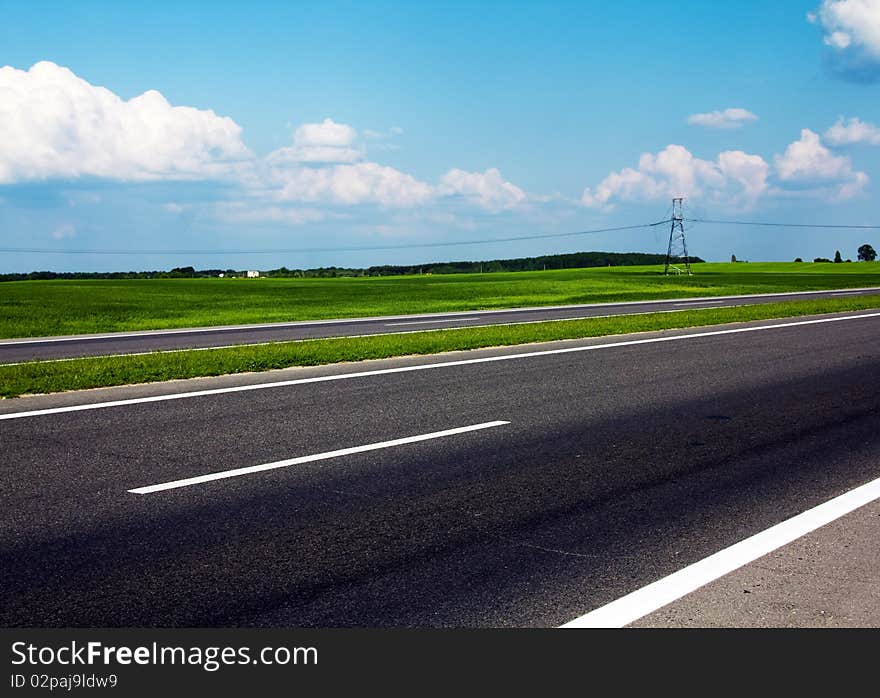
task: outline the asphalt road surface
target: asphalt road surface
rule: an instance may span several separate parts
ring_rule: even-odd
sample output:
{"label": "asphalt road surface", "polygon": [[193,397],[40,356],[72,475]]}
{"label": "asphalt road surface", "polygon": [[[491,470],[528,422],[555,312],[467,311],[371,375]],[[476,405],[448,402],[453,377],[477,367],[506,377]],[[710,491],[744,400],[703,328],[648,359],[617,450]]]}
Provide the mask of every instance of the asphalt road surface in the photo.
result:
{"label": "asphalt road surface", "polygon": [[865,288],[739,296],[713,297],[497,310],[297,322],[115,333],[57,337],[0,340],[0,364],[38,360],[224,346],[317,338],[401,333],[421,330],[517,323],[705,308],[858,295],[879,294],[880,288]]}
{"label": "asphalt road surface", "polygon": [[353,626],[558,626],[842,493],[880,477],[880,318],[874,312],[827,322],[781,321],[535,345],[422,357],[15,399],[0,402],[2,625],[45,627],[245,626],[322,627]]}

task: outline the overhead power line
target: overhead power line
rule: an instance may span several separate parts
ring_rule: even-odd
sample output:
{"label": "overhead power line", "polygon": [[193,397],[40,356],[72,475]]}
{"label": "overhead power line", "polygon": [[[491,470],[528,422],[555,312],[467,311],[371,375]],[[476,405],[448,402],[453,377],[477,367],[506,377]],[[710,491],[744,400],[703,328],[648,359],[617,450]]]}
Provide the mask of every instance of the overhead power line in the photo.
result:
{"label": "overhead power line", "polygon": [[135,249],[128,250],[120,249],[65,249],[0,247],[0,252],[13,253],[65,254],[147,255],[158,254],[207,254],[214,255],[237,254],[299,254],[325,252],[385,250],[440,247],[466,245],[489,244],[493,243],[568,237],[648,228],[668,223],[669,219],[657,222],[562,233],[525,235],[511,237],[439,242],[411,243],[392,245],[352,246],[308,248],[246,249]]}
{"label": "overhead power line", "polygon": [[[227,249],[208,248],[196,249],[123,249],[101,248],[60,249],[54,248],[0,247],[0,253],[57,254],[130,255],[181,255],[280,254],[300,254],[354,251],[369,251],[426,248],[450,247],[570,237],[651,228],[672,222],[672,218],[667,217],[663,220],[655,222],[560,233],[537,234],[496,238],[486,238],[452,241],[375,245],[301,248]],[[701,218],[681,218],[677,220],[697,223],[750,226],[826,229],[856,229],[875,230],[880,229],[880,225],[808,224],[796,223],[705,219]]]}
{"label": "overhead power line", "polygon": [[813,224],[769,222],[747,221],[719,220],[696,218],[686,218],[687,221],[714,224],[777,227],[831,229],[880,229],[880,225],[856,225],[834,224]]}

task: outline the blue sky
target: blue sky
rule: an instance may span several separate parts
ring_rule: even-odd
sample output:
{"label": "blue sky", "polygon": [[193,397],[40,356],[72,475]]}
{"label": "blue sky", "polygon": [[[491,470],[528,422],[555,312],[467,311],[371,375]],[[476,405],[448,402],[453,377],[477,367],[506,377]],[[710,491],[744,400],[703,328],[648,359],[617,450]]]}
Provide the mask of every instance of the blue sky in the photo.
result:
{"label": "blue sky", "polygon": [[[559,233],[648,222],[663,218],[672,194],[684,194],[694,217],[775,221],[877,224],[880,156],[880,0],[827,0],[719,3],[691,2],[331,2],[167,3],[81,2],[0,2],[0,221],[0,248],[195,250],[283,248],[325,251],[267,255],[149,254],[137,256],[0,252],[0,271],[142,269],[178,266],[256,268],[415,263],[448,259],[481,259],[585,250],[663,251],[664,233],[656,230],[424,249],[406,245]],[[841,253],[848,258],[874,234],[728,227],[698,224],[689,233],[691,251],[707,259],[788,260]],[[347,251],[335,248],[372,246],[398,249]]]}

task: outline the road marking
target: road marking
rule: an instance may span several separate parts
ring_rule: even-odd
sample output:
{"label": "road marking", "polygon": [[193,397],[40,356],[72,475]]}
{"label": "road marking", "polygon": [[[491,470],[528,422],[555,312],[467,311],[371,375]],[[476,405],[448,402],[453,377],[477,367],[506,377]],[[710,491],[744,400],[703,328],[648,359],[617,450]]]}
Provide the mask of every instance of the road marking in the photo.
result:
{"label": "road marking", "polygon": [[[376,322],[411,319],[415,317],[429,318],[432,314],[403,315],[350,318],[340,318],[272,323],[184,328],[155,330],[129,331],[125,332],[47,337],[34,337],[0,340],[0,346],[19,344],[49,343],[158,336],[189,333],[222,332],[245,330],[276,329],[294,327],[304,327],[316,325]],[[636,305],[649,305],[667,303],[676,299],[655,299],[649,300],[603,303],[558,305],[552,306],[538,306],[477,310],[483,314],[493,314],[591,308],[602,307],[612,308]],[[719,300],[772,298],[783,298],[791,296],[824,294],[834,292],[831,290],[813,290],[809,291],[787,292],[772,294],[745,294],[714,297]],[[475,312],[471,310],[433,314],[435,317],[449,317]],[[865,287],[850,290],[855,293],[872,292],[880,292],[880,287]],[[693,301],[708,300],[711,297],[694,297]]]}
{"label": "road marking", "polygon": [[509,421],[494,421],[473,425],[354,447],[337,450],[258,465],[245,467],[167,482],[128,490],[128,492],[138,494],[149,494],[167,490],[180,488],[202,483],[260,472],[306,463],[318,461],[424,441],[491,428],[509,424]]}
{"label": "road marking", "polygon": [[880,498],[880,479],[876,479],[795,516],[625,596],[562,625],[561,628],[619,628],[631,623],[671,603],[705,585],[728,574],[801,537],[875,500]]}
{"label": "road marking", "polygon": [[838,295],[842,296],[849,295],[861,295],[860,293],[856,292],[846,292],[839,291],[835,292],[832,292],[833,295]]}
{"label": "road marking", "polygon": [[0,421],[30,417],[165,401],[308,384],[434,369],[592,351],[647,344],[680,341],[732,334],[736,334],[880,317],[880,312],[851,315],[749,327],[613,342],[609,343],[477,358],[415,365],[350,373],[325,375],[315,377],[168,394],[35,410],[0,414]]}
{"label": "road marking", "polygon": [[469,316],[469,317],[450,319],[445,319],[429,320],[408,322],[386,323],[385,326],[401,326],[410,325],[433,324],[443,323],[464,322],[481,319],[480,316]]}
{"label": "road marking", "polygon": [[719,304],[724,301],[703,301],[701,302],[691,302],[675,303],[674,306],[689,306],[700,305]]}

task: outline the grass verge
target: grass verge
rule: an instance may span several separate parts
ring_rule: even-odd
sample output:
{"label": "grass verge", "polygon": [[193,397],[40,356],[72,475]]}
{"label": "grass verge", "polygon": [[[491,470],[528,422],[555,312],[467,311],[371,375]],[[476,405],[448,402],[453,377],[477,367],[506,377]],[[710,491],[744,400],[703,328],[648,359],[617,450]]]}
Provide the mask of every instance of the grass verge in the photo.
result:
{"label": "grass verge", "polygon": [[0,396],[7,398],[28,394],[44,393],[277,369],[295,366],[308,366],[499,346],[582,338],[748,321],[880,308],[880,295],[719,308],[513,325],[500,325],[478,328],[461,328],[365,337],[320,339],[202,350],[189,350],[129,356],[98,357],[58,361],[42,361],[0,366]]}

